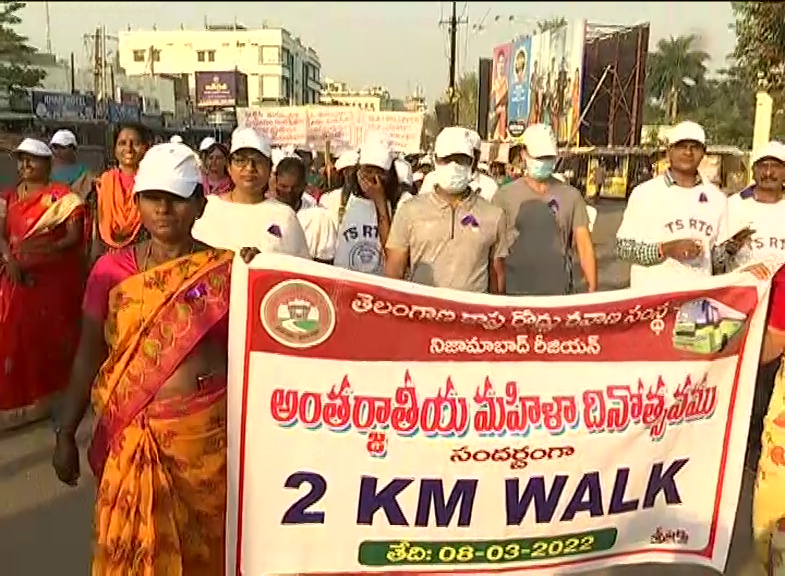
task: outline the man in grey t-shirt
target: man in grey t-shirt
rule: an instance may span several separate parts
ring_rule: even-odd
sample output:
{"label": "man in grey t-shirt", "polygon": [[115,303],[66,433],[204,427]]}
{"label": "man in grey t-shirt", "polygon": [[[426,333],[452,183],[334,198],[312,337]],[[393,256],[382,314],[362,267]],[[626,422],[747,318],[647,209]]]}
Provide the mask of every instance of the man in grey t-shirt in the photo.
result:
{"label": "man in grey t-shirt", "polygon": [[523,177],[502,187],[493,198],[493,203],[502,208],[505,214],[508,255],[506,259],[506,281],[507,293],[513,295],[560,295],[572,293],[574,289],[572,274],[574,246],[578,254],[588,291],[595,291],[597,286],[597,270],[586,205],[580,193],[574,188],[552,177],[558,152],[552,129],[545,124],[533,124],[524,131],[521,155],[526,171]]}

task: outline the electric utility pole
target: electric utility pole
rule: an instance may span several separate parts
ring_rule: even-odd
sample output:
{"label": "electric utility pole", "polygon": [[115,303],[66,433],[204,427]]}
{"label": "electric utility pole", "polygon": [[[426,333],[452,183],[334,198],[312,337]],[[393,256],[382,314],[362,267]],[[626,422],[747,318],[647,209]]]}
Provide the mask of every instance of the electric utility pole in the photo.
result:
{"label": "electric utility pole", "polygon": [[449,32],[450,51],[449,66],[449,86],[447,94],[451,106],[452,124],[456,124],[458,117],[458,95],[456,92],[457,51],[457,44],[458,26],[467,22],[465,19],[459,19],[457,12],[457,1],[452,1],[451,16],[449,20],[440,22],[440,24],[447,24]]}

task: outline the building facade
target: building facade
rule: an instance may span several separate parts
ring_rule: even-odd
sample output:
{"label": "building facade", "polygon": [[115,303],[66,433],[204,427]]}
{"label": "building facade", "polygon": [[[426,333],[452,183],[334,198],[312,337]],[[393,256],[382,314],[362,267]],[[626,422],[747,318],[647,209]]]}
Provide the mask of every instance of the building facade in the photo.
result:
{"label": "building facade", "polygon": [[131,76],[162,74],[189,74],[189,85],[193,96],[196,71],[217,72],[238,70],[248,75],[248,98],[250,106],[315,104],[319,102],[321,89],[321,67],[318,54],[283,28],[264,27],[252,30],[237,24],[228,26],[207,26],[204,30],[146,31],[127,31],[118,33],[120,66]]}
{"label": "building facade", "polygon": [[333,80],[325,77],[320,97],[321,104],[329,106],[348,106],[370,111],[388,111],[395,110],[399,107],[386,88],[379,86],[374,86],[357,90],[350,88],[346,83]]}

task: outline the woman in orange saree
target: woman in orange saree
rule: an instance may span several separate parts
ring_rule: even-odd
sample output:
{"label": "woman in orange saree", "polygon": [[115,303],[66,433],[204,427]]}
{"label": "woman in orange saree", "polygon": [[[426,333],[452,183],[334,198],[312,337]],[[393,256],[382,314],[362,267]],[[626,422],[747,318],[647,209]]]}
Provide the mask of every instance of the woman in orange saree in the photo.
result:
{"label": "woman in orange saree", "polygon": [[226,472],[226,382],[229,288],[232,253],[210,248],[192,239],[190,229],[205,207],[202,177],[196,156],[185,145],[168,143],[152,147],[140,164],[135,190],[142,223],[151,239],[101,256],[89,277],[83,307],[82,331],[70,383],[58,421],[53,465],[60,480],[74,486],[79,478],[78,452],[74,436],[91,398],[98,420],[89,452],[89,463],[98,481],[95,514],[94,576],[220,576],[224,571]]}
{"label": "woman in orange saree", "polygon": [[80,307],[86,273],[83,248],[84,205],[82,199],[65,185],[49,182],[52,152],[44,142],[26,138],[15,151],[20,179],[19,185],[0,194],[0,337],[0,429],[44,417],[47,413],[53,396],[64,388],[74,357],[79,330]]}
{"label": "woman in orange saree", "polygon": [[145,234],[141,224],[139,212],[133,196],[134,179],[141,160],[149,147],[151,138],[148,130],[142,125],[127,124],[119,127],[114,140],[114,155],[118,166],[106,171],[97,179],[94,205],[97,240],[94,244],[94,259],[108,251],[120,249],[145,239]]}

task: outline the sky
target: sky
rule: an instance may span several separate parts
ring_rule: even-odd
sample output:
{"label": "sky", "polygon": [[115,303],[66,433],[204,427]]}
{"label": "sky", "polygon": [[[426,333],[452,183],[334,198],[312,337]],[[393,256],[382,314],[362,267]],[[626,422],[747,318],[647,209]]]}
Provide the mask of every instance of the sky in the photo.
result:
{"label": "sky", "polygon": [[[394,97],[403,97],[421,85],[429,102],[441,96],[448,83],[449,48],[446,28],[439,21],[449,18],[451,2],[221,2],[49,2],[53,52],[65,58],[73,51],[78,62],[87,60],[84,37],[100,25],[105,25],[109,35],[127,29],[186,29],[203,29],[205,19],[212,24],[237,22],[249,27],[260,27],[265,20],[269,26],[282,26],[318,52],[322,67],[322,76],[345,82],[355,88],[373,85],[385,85]],[[528,33],[539,19],[563,16],[569,20],[587,19],[590,23],[621,24],[651,23],[650,50],[663,37],[696,34],[702,39],[700,47],[712,56],[711,68],[721,68],[726,56],[734,47],[735,37],[729,26],[732,20],[731,2],[458,2],[458,14],[468,23],[462,26],[458,44],[459,72],[475,70],[479,57],[490,57],[494,46]],[[29,2],[22,15],[23,22],[17,29],[41,50],[46,47],[45,2]],[[475,30],[477,24],[483,24],[481,31]]]}

